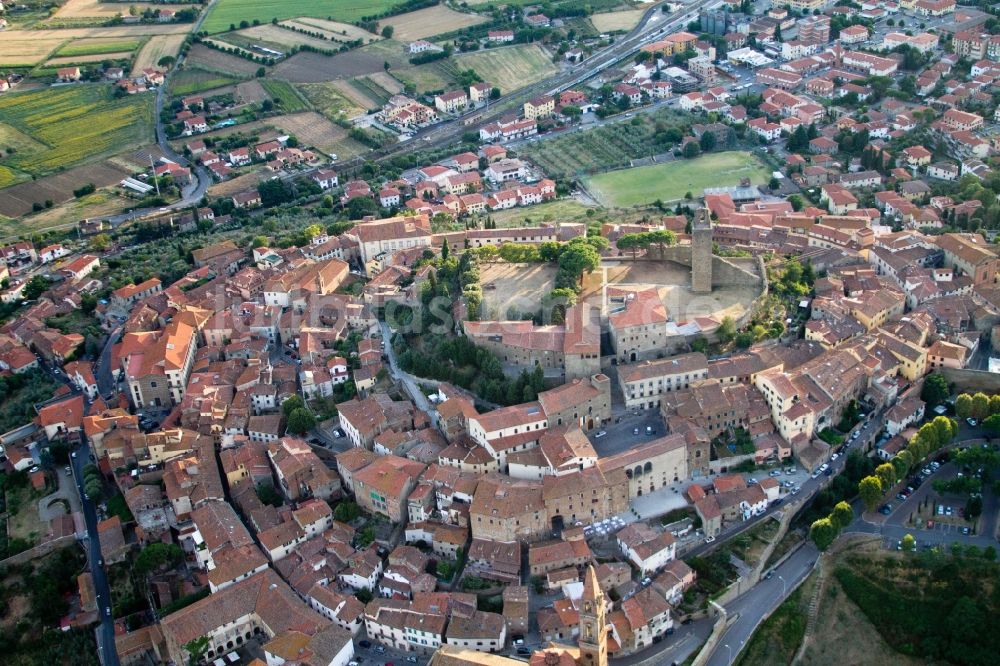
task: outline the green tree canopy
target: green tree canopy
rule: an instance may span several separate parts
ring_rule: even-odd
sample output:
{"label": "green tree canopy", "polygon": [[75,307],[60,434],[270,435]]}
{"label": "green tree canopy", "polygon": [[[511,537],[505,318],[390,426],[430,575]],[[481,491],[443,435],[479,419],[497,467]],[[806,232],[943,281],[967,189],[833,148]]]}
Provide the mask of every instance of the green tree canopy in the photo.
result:
{"label": "green tree canopy", "polygon": [[831,521],[837,526],[838,530],[843,530],[853,521],[854,517],[853,510],[850,505],[845,501],[840,501],[835,505],[830,517]]}
{"label": "green tree canopy", "polygon": [[830,517],[824,517],[813,522],[810,528],[810,537],[816,546],[820,551],[824,551],[831,545],[838,535],[838,530]]}
{"label": "green tree canopy", "polygon": [[859,483],[858,489],[859,495],[866,507],[867,512],[875,509],[882,497],[883,493],[882,481],[879,476],[870,475],[862,479]]}
{"label": "green tree canopy", "polygon": [[932,372],[925,378],[923,387],[921,393],[921,399],[925,401],[929,407],[933,407],[942,404],[948,399],[950,392],[947,381],[942,374],[936,372]]}
{"label": "green tree canopy", "polygon": [[306,408],[297,408],[290,413],[287,418],[287,430],[292,433],[301,435],[313,429],[316,424],[316,419]]}

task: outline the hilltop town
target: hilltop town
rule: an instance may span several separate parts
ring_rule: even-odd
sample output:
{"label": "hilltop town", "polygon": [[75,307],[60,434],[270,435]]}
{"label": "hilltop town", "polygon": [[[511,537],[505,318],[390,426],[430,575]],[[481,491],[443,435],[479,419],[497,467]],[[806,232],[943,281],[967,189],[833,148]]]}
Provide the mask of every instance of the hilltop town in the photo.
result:
{"label": "hilltop town", "polygon": [[[373,2],[369,16],[336,2],[276,8],[249,0],[134,6],[73,0],[58,5],[0,4],[0,518],[0,631],[17,665],[79,657],[78,664],[229,664],[325,666],[410,663],[449,666],[825,663],[903,658],[960,664],[991,664],[1000,638],[985,628],[996,612],[1000,406],[1000,20],[993,4],[934,0],[770,3],[728,0],[470,5],[447,2]],[[884,613],[922,598],[911,621]]]}

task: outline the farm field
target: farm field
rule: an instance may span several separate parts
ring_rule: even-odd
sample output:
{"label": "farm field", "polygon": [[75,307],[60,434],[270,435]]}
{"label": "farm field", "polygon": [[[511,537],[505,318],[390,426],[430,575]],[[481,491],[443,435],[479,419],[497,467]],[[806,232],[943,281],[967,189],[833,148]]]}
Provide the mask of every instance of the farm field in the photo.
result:
{"label": "farm field", "polygon": [[602,33],[618,31],[628,31],[635,27],[641,19],[646,10],[644,9],[638,9],[613,12],[607,12],[594,14],[589,18],[595,28]]}
{"label": "farm field", "polygon": [[273,17],[282,20],[303,16],[330,17],[335,20],[353,21],[363,17],[380,13],[396,4],[396,0],[301,0],[297,2],[288,2],[284,0],[218,0],[203,23],[203,29],[210,34],[227,31],[231,24],[239,25],[240,21],[258,19],[262,23],[270,23]]}
{"label": "farm field", "polygon": [[137,76],[143,69],[156,67],[159,60],[166,56],[176,57],[187,35],[180,34],[176,35],[152,36],[139,51],[133,64],[132,75]]}
{"label": "farm field", "polygon": [[59,57],[86,56],[117,53],[122,52],[132,52],[142,45],[142,39],[122,38],[115,39],[85,39],[72,41],[61,47],[54,55]]}
{"label": "farm field", "polygon": [[324,153],[336,153],[340,159],[349,158],[367,151],[366,147],[349,138],[347,130],[336,125],[316,112],[305,112],[303,113],[291,114],[269,119],[266,122],[277,127],[284,133],[295,135],[303,145],[314,146]]}
{"label": "farm field", "polygon": [[308,17],[301,17],[282,23],[289,23],[310,30],[323,32],[329,39],[344,42],[363,40],[367,42],[381,40],[381,36],[367,31],[353,24],[327,20],[322,18]]}
{"label": "farm field", "polygon": [[186,66],[198,68],[207,71],[217,72],[227,75],[231,75],[240,77],[253,75],[260,65],[236,56],[214,50],[200,44],[193,44],[189,50],[185,60]]}
{"label": "farm field", "polygon": [[346,91],[340,89],[343,82],[330,82],[326,83],[312,83],[302,84],[298,87],[315,108],[327,118],[334,119],[341,117],[349,119],[362,114],[367,110],[367,105],[360,104]]}
{"label": "farm field", "polygon": [[250,172],[222,182],[211,185],[208,190],[208,196],[213,197],[222,197],[231,196],[236,193],[256,187],[257,184],[263,180],[263,174],[260,172]]}
{"label": "farm field", "polygon": [[402,41],[411,41],[458,30],[480,24],[487,21],[486,17],[473,14],[467,14],[453,10],[443,5],[435,6],[387,18],[379,21],[379,27],[392,26],[394,30],[393,38]]}
{"label": "farm field", "polygon": [[47,39],[34,37],[34,32],[29,36],[26,32],[8,31],[1,31],[0,36],[0,66],[12,67],[17,66],[32,66],[45,61],[49,54],[66,42],[66,38],[51,37]]}
{"label": "farm field", "polygon": [[676,160],[661,164],[607,172],[587,179],[587,187],[593,196],[606,206],[625,207],[650,203],[658,199],[669,202],[682,199],[688,190],[697,196],[707,187],[738,185],[741,178],[748,177],[757,184],[766,182],[770,172],[751,154],[740,150],[705,155],[691,160]]}
{"label": "farm field", "polygon": [[307,109],[307,104],[292,85],[285,81],[265,78],[259,81],[265,91],[283,111],[290,113]]}
{"label": "farm field", "polygon": [[[104,160],[89,165],[77,167],[53,175],[40,178],[34,181],[24,182],[3,189],[0,198],[0,215],[12,218],[17,218],[30,214],[34,203],[43,203],[47,200],[53,201],[56,206],[73,198],[72,191],[87,183],[93,183],[98,187],[104,187],[116,183],[133,172],[108,160]],[[8,226],[3,228],[3,235],[8,235]],[[34,224],[32,215],[30,224]]]}
{"label": "farm field", "polygon": [[683,134],[687,132],[691,116],[669,110],[665,110],[581,132],[571,132],[525,146],[521,151],[540,166],[550,177],[557,178],[573,177],[580,173],[594,173],[613,168],[630,166],[633,159],[671,151],[674,145],[665,135],[668,129],[675,128]]}
{"label": "farm field", "polygon": [[0,100],[0,116],[10,125],[44,145],[43,149],[21,152],[3,159],[6,166],[40,176],[62,168],[68,168],[96,158],[110,155],[147,140],[152,131],[153,96],[143,95],[114,99],[111,85],[90,85],[86,86],[69,86],[5,95]]}
{"label": "farm field", "polygon": [[337,44],[326,40],[304,34],[269,23],[240,30],[220,36],[225,41],[239,46],[248,47],[252,44],[274,45],[277,50],[288,51],[298,45],[307,45],[314,48],[324,50],[333,50],[337,48]]}
{"label": "farm field", "polygon": [[244,104],[251,103],[259,103],[270,97],[259,79],[252,79],[247,81],[240,83],[235,86],[235,102]]}
{"label": "farm field", "polygon": [[280,62],[272,71],[272,76],[296,83],[312,83],[351,78],[384,71],[384,58],[367,52],[365,48],[342,53],[330,57],[315,53],[301,52]]}
{"label": "farm field", "polygon": [[126,60],[130,58],[133,53],[130,51],[99,54],[72,56],[63,56],[51,58],[45,62],[45,67],[59,67],[67,65],[71,65],[91,63],[99,63],[106,60]]}
{"label": "farm field", "polygon": [[51,229],[64,227],[75,224],[81,219],[111,215],[121,212],[124,208],[135,201],[118,195],[109,190],[103,189],[79,199],[71,198],[60,204],[56,204],[53,208],[23,216],[15,220],[6,220],[0,214],[0,236],[5,240],[14,237],[28,235]]}
{"label": "farm field", "polygon": [[113,2],[101,2],[97,0],[67,0],[52,17],[53,20],[88,18],[92,17],[103,18],[112,18],[119,14],[128,15],[130,7],[134,6],[140,14],[147,9],[153,8],[154,5],[146,3],[134,3],[130,4]]}
{"label": "farm field", "polygon": [[453,57],[454,64],[459,70],[472,69],[484,80],[500,88],[504,94],[536,82],[554,74],[558,71],[556,66],[552,63],[549,55],[536,44],[527,44],[457,55]]}
{"label": "farm field", "polygon": [[181,96],[199,93],[214,89],[239,83],[238,79],[233,78],[216,73],[194,68],[188,68],[176,73],[169,82],[170,93],[175,96]]}

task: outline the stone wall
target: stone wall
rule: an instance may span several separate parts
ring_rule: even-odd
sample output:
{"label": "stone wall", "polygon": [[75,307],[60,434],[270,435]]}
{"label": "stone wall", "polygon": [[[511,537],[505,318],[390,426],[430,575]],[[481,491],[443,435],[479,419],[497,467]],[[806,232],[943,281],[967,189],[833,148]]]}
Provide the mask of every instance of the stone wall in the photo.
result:
{"label": "stone wall", "polygon": [[954,384],[957,393],[981,391],[988,394],[1000,393],[1000,373],[992,373],[987,371],[967,369],[940,368],[936,371],[943,375],[949,384]]}

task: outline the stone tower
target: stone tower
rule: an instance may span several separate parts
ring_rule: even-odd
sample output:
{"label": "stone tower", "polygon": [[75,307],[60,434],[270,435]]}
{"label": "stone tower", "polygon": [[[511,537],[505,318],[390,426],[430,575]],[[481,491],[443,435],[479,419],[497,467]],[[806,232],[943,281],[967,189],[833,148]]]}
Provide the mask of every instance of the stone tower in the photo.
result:
{"label": "stone tower", "polygon": [[712,289],[712,280],[713,264],[712,247],[713,243],[711,223],[709,217],[708,209],[700,209],[692,225],[691,274],[691,285],[693,293],[710,293]]}
{"label": "stone tower", "polygon": [[579,616],[580,622],[578,643],[580,652],[580,666],[608,666],[606,611],[606,603],[605,596],[599,585],[594,567],[589,564],[585,577],[585,584],[579,608]]}

